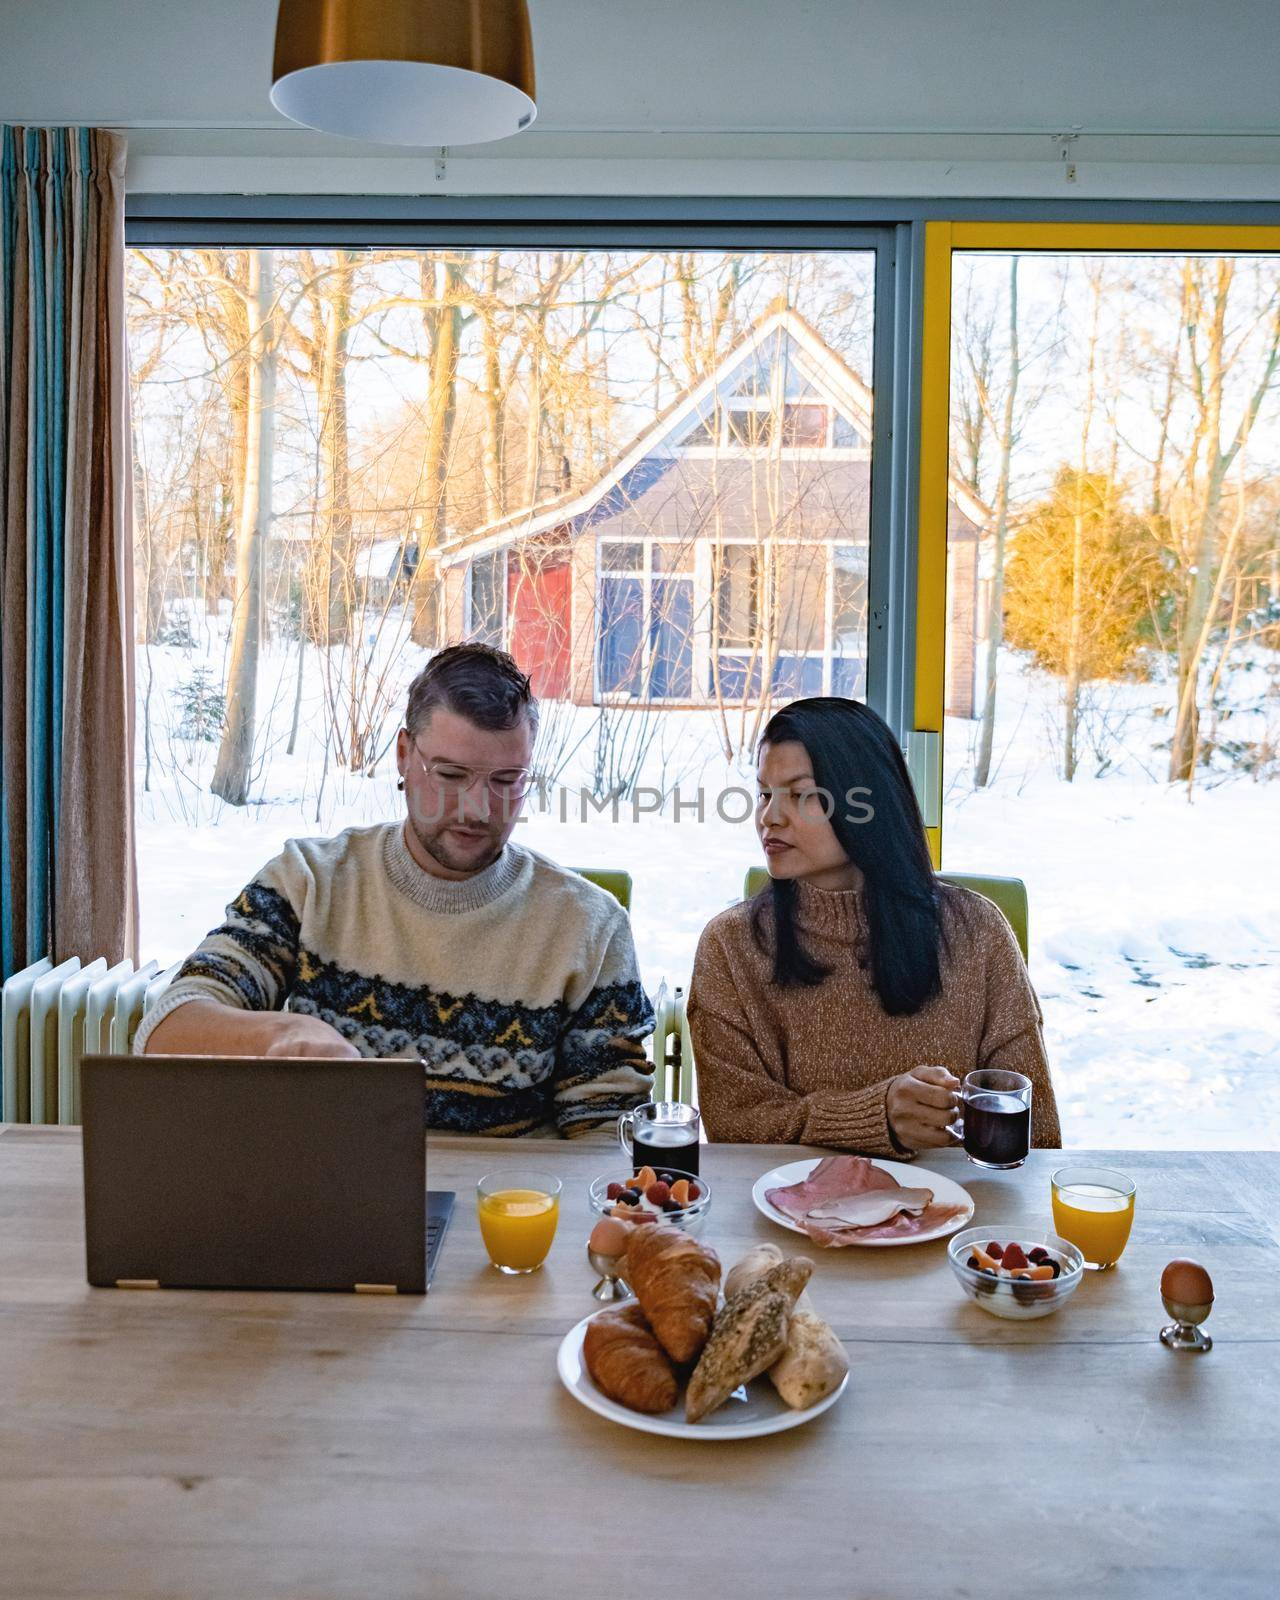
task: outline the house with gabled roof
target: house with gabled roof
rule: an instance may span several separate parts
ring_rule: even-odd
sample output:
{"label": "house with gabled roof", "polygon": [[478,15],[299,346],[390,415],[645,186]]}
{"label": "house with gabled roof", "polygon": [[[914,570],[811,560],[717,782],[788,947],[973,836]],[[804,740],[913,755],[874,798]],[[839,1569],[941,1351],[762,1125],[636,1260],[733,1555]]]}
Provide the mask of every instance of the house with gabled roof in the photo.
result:
{"label": "house with gabled roof", "polygon": [[[872,401],[870,387],[796,310],[780,305],[766,314],[703,379],[672,403],[595,482],[445,542],[438,552],[446,637],[479,639],[508,649],[530,674],[539,697],[586,703],[705,708],[822,694],[862,697],[866,686]],[[948,712],[974,715],[979,543],[988,509],[954,477],[949,486]]]}

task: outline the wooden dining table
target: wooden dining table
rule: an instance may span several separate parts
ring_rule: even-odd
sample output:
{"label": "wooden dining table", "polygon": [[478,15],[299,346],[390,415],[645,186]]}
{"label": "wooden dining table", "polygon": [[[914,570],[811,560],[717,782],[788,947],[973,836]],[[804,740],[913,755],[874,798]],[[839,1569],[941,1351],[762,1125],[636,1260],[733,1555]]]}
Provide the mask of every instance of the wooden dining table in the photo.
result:
{"label": "wooden dining table", "polygon": [[[327,1600],[623,1597],[627,1600],[934,1600],[949,1596],[1274,1597],[1280,1577],[1280,1154],[1108,1152],[1089,1157],[1136,1179],[1133,1237],[1117,1270],[1089,1275],[1063,1309],[1042,1321],[1001,1322],[962,1296],[940,1241],[885,1249],[815,1250],[811,1296],[846,1346],[852,1378],[839,1403],[805,1426],[766,1438],[713,1444],[649,1436],[593,1414],[561,1387],[555,1361],[562,1336],[596,1306],[586,1252],[589,1180],[622,1164],[608,1142],[428,1140],[428,1185],[458,1193],[433,1287],[426,1297],[92,1289],[86,1284],[80,1136],[76,1128],[0,1128],[0,1595],[18,1600],[206,1598]],[[521,1164],[553,1170],[565,1183],[558,1234],[543,1270],[509,1279],[488,1267],[473,1208],[477,1178]],[[752,1208],[751,1185],[765,1170],[806,1153],[791,1147],[711,1146],[702,1152],[713,1200],[702,1237],[728,1265],[758,1241],[807,1247]],[[949,1150],[920,1161],[964,1184],[995,1239],[1049,1226],[1050,1176],[1063,1154],[1036,1150],[1020,1171],[983,1172]],[[1159,1344],[1161,1268],[1180,1254],[1204,1261],[1216,1284],[1209,1355],[1178,1355]]]}

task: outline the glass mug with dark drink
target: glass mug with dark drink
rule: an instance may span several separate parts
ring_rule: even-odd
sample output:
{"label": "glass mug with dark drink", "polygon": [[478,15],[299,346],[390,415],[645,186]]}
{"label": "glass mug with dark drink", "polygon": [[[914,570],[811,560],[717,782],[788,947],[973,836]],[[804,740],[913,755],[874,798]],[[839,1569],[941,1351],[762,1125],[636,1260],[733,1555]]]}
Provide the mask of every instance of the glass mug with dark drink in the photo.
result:
{"label": "glass mug with dark drink", "polygon": [[632,1161],[635,1173],[646,1165],[657,1171],[669,1171],[696,1176],[699,1172],[700,1113],[695,1107],[677,1102],[654,1101],[622,1114],[618,1124],[619,1142]]}
{"label": "glass mug with dark drink", "polygon": [[995,1170],[1021,1167],[1030,1151],[1031,1080],[1020,1073],[999,1069],[982,1069],[968,1074],[963,1081],[959,1095],[961,1116],[947,1130],[962,1144],[970,1162]]}

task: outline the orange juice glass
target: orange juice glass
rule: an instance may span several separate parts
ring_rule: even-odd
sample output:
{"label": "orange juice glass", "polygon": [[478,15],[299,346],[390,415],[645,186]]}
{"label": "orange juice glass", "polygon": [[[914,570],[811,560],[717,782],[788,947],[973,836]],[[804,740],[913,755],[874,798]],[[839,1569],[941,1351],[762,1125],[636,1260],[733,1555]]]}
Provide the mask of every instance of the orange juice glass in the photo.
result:
{"label": "orange juice glass", "polygon": [[549,1251],[557,1229],[561,1183],[558,1178],[543,1172],[517,1169],[484,1176],[477,1185],[477,1210],[481,1234],[493,1267],[508,1275],[524,1275],[540,1269]]}
{"label": "orange juice glass", "polygon": [[1052,1206],[1055,1230],[1082,1251],[1086,1269],[1107,1270],[1114,1267],[1125,1249],[1133,1221],[1135,1201],[1135,1184],[1126,1175],[1112,1169],[1078,1166],[1059,1169],[1052,1174]]}

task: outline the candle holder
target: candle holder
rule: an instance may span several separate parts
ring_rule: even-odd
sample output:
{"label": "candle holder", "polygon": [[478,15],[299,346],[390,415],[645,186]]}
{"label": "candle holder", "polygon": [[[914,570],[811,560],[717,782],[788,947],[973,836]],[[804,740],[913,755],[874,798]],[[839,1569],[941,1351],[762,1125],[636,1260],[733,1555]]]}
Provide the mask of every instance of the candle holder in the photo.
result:
{"label": "candle holder", "polygon": [[1169,1348],[1190,1353],[1207,1353],[1212,1347],[1212,1337],[1200,1330],[1199,1324],[1206,1320],[1212,1311],[1213,1299],[1200,1304],[1186,1304],[1162,1295],[1162,1302],[1167,1312],[1176,1321],[1163,1327],[1159,1335],[1161,1342]]}
{"label": "candle holder", "polygon": [[607,1256],[594,1251],[588,1244],[587,1253],[590,1265],[600,1276],[592,1291],[594,1299],[604,1302],[619,1302],[632,1298],[632,1292],[621,1276],[621,1269],[626,1256]]}

